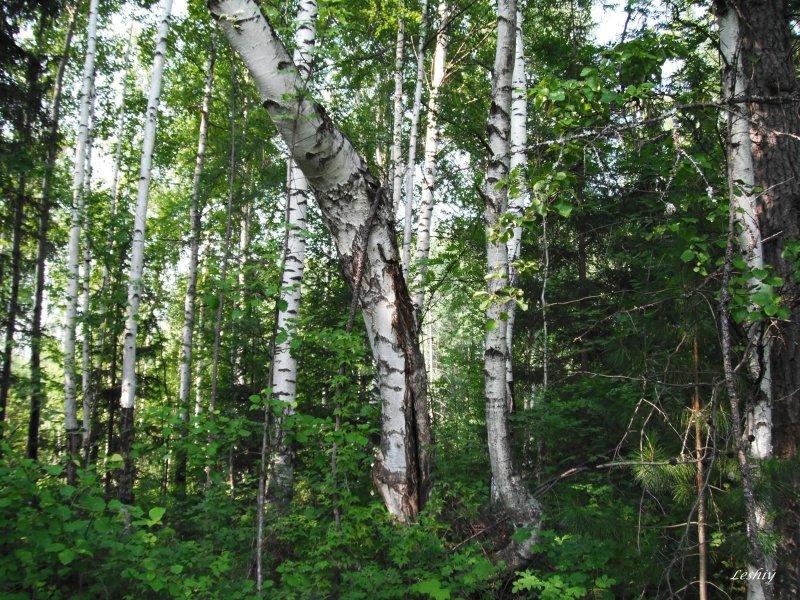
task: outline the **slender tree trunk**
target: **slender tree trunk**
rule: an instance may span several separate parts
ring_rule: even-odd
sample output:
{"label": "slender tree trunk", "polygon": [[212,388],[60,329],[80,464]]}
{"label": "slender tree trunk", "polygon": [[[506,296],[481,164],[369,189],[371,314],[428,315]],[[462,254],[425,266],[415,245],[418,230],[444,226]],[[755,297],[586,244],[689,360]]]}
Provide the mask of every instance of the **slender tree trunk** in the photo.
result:
{"label": "slender tree trunk", "polygon": [[706,521],[705,498],[706,485],[704,468],[705,450],[702,436],[703,409],[700,395],[699,376],[699,352],[696,334],[693,341],[693,374],[695,383],[693,397],[693,413],[695,440],[695,458],[697,466],[696,480],[697,500],[697,529],[698,551],[698,582],[699,600],[707,600],[708,596],[707,587],[707,558],[708,550],[706,534]]}
{"label": "slender tree trunk", "polygon": [[65,415],[65,429],[67,440],[68,470],[68,481],[74,485],[76,476],[75,463],[78,459],[81,442],[81,433],[79,429],[77,417],[77,382],[75,353],[76,321],[78,301],[80,240],[84,209],[86,157],[89,134],[94,82],[98,9],[98,0],[90,0],[87,36],[87,49],[84,64],[79,113],[79,126],[76,144],[73,178],[73,196],[68,251],[67,307],[65,312],[64,331]]}
{"label": "slender tree trunk", "polygon": [[45,284],[45,273],[48,248],[52,186],[58,149],[61,104],[64,75],[68,61],[78,10],[76,6],[72,6],[68,9],[70,15],[61,56],[58,64],[49,114],[46,154],[46,162],[42,186],[42,197],[39,210],[39,220],[37,236],[36,268],[34,302],[31,330],[31,392],[29,422],[26,452],[27,457],[34,460],[38,459],[41,408],[45,399],[45,393],[42,381],[41,354],[43,332],[42,324]]}
{"label": "slender tree trunk", "polygon": [[492,102],[487,124],[487,134],[490,150],[484,193],[488,272],[487,279],[490,304],[487,310],[484,371],[485,377],[486,418],[490,464],[492,473],[492,500],[507,513],[516,527],[529,527],[533,529],[525,541],[511,541],[502,553],[507,566],[514,569],[529,558],[541,517],[541,509],[514,468],[511,449],[506,392],[506,322],[501,314],[507,310],[502,295],[508,281],[508,249],[498,234],[500,218],[507,210],[507,186],[503,184],[510,172],[510,136],[512,97],[512,75],[514,64],[516,29],[516,0],[498,0],[497,46],[493,71]]}
{"label": "slender tree trunk", "polygon": [[417,57],[415,89],[412,108],[412,117],[410,129],[408,158],[406,172],[405,205],[403,251],[403,272],[406,279],[408,279],[410,264],[410,253],[413,223],[414,173],[416,166],[416,154],[418,139],[419,123],[421,110],[424,75],[424,57],[427,17],[428,0],[422,0],[419,36],[417,43]]}
{"label": "slender tree trunk", "polygon": [[[287,501],[291,497],[293,482],[293,449],[287,438],[285,427],[286,420],[293,416],[296,397],[297,362],[291,353],[291,343],[295,334],[300,305],[304,271],[306,219],[307,205],[310,194],[310,186],[305,176],[294,160],[289,159],[287,180],[286,233],[281,281],[281,304],[278,309],[276,334],[281,338],[276,339],[271,383],[274,398],[283,404],[282,417],[277,425],[275,454],[272,460],[271,469],[274,476],[273,495],[278,501]],[[318,12],[316,0],[299,1],[296,19],[294,62],[301,86],[306,89],[312,70],[313,55],[316,42],[316,21]],[[290,153],[295,156],[295,148],[290,147]]]}
{"label": "slender tree trunk", "polygon": [[[743,16],[735,6],[724,6],[719,11],[720,48],[724,65],[724,91],[729,101],[728,116],[728,177],[730,184],[730,201],[739,225],[738,241],[741,253],[751,271],[763,270],[765,262],[761,228],[758,219],[758,197],[754,169],[754,148],[751,137],[750,113],[744,98],[752,92],[748,89],[751,80],[747,75],[750,71],[745,64],[744,33],[748,25],[741,20]],[[772,456],[772,411],[773,397],[771,367],[771,335],[764,329],[762,320],[746,320],[749,345],[745,357],[751,376],[759,385],[751,410],[747,413],[750,461],[749,468],[755,478],[759,477],[759,462]],[[750,577],[748,581],[748,599],[759,600],[770,595],[760,577]],[[758,529],[753,535],[771,527],[766,511],[759,502],[752,507],[755,512],[755,524]],[[760,291],[764,286],[758,278],[751,277],[749,284],[753,292]],[[763,567],[773,571],[775,561],[765,554]],[[751,573],[755,575],[754,568],[750,567]]]}
{"label": "slender tree trunk", "polygon": [[[413,308],[402,272],[394,233],[391,203],[349,141],[332,122],[322,107],[301,94],[304,85],[298,71],[285,69],[292,61],[269,23],[252,0],[213,0],[209,6],[234,49],[240,54],[251,73],[261,94],[264,105],[313,190],[337,249],[345,276],[352,286],[359,256],[366,251],[361,307],[375,361],[383,413],[381,446],[373,471],[373,478],[391,514],[398,520],[405,521],[415,518],[427,499],[430,488],[430,429],[427,408],[427,384],[423,362],[416,335]],[[377,215],[368,245],[362,231],[377,202]]]}
{"label": "slender tree trunk", "polygon": [[188,430],[192,376],[192,359],[197,283],[197,274],[201,228],[202,211],[200,205],[201,178],[204,166],[208,134],[208,125],[216,57],[216,44],[212,38],[206,65],[206,76],[200,114],[200,120],[196,158],[193,178],[190,208],[190,249],[187,285],[184,300],[184,321],[182,335],[179,380],[179,413],[181,424],[181,438],[176,455],[175,478],[179,496],[185,496],[187,459],[185,444]]}
{"label": "slender tree trunk", "polygon": [[404,8],[402,0],[399,5],[398,24],[395,52],[393,125],[391,156],[392,206],[396,214],[398,208],[402,192],[402,135],[403,113],[403,78],[405,35],[405,22],[402,12]]}
{"label": "slender tree trunk", "polygon": [[[519,285],[519,273],[516,263],[520,256],[522,233],[522,226],[519,221],[523,216],[529,201],[525,173],[527,165],[527,87],[526,82],[524,46],[522,31],[522,12],[517,10],[515,58],[512,80],[512,93],[510,127],[510,166],[512,177],[516,174],[517,185],[510,187],[519,191],[508,200],[508,213],[517,220],[512,229],[512,235],[506,244],[508,256],[508,286],[516,289]],[[514,385],[512,353],[513,347],[513,335],[517,304],[513,298],[508,302],[506,326],[506,344],[507,348],[506,367],[507,402],[509,411],[514,410]]]}
{"label": "slender tree trunk", "polygon": [[[236,89],[235,74],[232,74],[233,88],[230,110],[230,132],[231,136],[229,162],[228,191],[226,209],[226,224],[222,252],[222,266],[220,276],[220,288],[217,294],[217,303],[214,327],[214,337],[212,349],[211,382],[208,418],[209,424],[213,425],[215,419],[216,403],[218,389],[219,361],[225,301],[228,289],[227,282],[228,271],[231,249],[233,201],[235,193],[236,165]],[[206,489],[212,485],[212,469],[210,463],[206,468]],[[210,445],[214,437],[213,432],[209,439]]]}
{"label": "slender tree trunk", "polygon": [[90,316],[91,253],[90,240],[90,214],[92,167],[92,156],[94,140],[95,98],[95,74],[93,74],[90,104],[89,127],[87,139],[85,162],[84,201],[83,222],[82,226],[84,239],[83,248],[83,270],[81,308],[80,312],[82,321],[82,366],[81,370],[82,382],[81,388],[82,394],[82,437],[85,462],[88,466],[90,444],[92,432],[92,410],[94,401],[93,394],[91,358],[92,328],[89,322]]}
{"label": "slender tree trunk", "polygon": [[431,82],[426,113],[427,123],[424,150],[424,164],[422,173],[423,179],[418,218],[416,256],[416,270],[412,286],[414,293],[413,300],[418,328],[421,328],[422,313],[424,304],[424,278],[427,271],[427,261],[429,257],[433,207],[436,182],[436,166],[439,149],[439,140],[440,134],[438,124],[439,96],[445,77],[445,65],[447,46],[447,38],[444,27],[448,9],[446,0],[441,0],[438,7],[438,29],[436,49],[434,55]]}
{"label": "slender tree trunk", "polygon": [[6,418],[6,412],[11,384],[12,362],[17,315],[19,311],[19,295],[21,270],[21,246],[23,233],[24,211],[26,200],[26,192],[27,180],[26,173],[22,172],[19,176],[18,187],[15,198],[12,229],[11,276],[11,288],[7,309],[2,371],[0,375],[0,435],[1,437]]}
{"label": "slender tree trunk", "polygon": [[[800,295],[791,248],[800,240],[800,106],[794,58],[794,45],[787,4],[784,0],[740,0],[734,4],[742,22],[742,59],[747,81],[747,104],[736,105],[748,114],[752,147],[754,183],[759,191],[756,207],[760,232],[764,240],[763,259],[784,282],[778,292],[791,311],[790,319],[773,321],[769,326],[766,348],[761,357],[771,382],[769,413],[757,404],[754,413],[755,450],[765,457],[773,455],[781,459],[797,459],[800,442]],[[775,507],[777,513],[776,526],[780,537],[776,557],[776,596],[783,598],[800,598],[800,474],[796,472],[789,482],[789,491],[783,505]]]}
{"label": "slender tree trunk", "polygon": [[124,461],[120,480],[119,497],[124,503],[132,503],[135,469],[132,453],[136,388],[136,341],[143,277],[146,218],[162,78],[172,4],[172,0],[164,0],[156,36],[156,42],[145,123],[136,209],[135,213],[128,287],[127,316],[125,326],[122,367],[122,381],[120,405],[120,448]]}

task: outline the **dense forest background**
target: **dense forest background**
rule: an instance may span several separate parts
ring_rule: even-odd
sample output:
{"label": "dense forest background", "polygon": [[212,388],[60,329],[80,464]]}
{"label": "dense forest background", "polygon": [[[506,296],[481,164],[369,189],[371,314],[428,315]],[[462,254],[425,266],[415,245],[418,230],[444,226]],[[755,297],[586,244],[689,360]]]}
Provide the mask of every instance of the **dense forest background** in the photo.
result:
{"label": "dense forest background", "polygon": [[630,0],[609,11],[592,0],[270,0],[154,1],[144,0],[4,0],[0,5],[0,326],[0,594],[5,598],[800,598],[800,353],[800,295],[800,98],[795,66],[798,5],[781,0]]}

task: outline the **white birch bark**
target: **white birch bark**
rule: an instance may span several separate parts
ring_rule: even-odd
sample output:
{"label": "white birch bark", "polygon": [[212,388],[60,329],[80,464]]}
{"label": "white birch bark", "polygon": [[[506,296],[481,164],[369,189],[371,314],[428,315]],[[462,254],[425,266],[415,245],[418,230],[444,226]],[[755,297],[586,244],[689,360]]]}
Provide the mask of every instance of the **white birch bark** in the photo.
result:
{"label": "white birch bark", "polygon": [[[259,90],[263,104],[313,190],[337,249],[345,276],[352,286],[362,251],[366,252],[360,298],[361,307],[376,366],[383,413],[381,448],[373,472],[373,478],[391,514],[398,520],[405,521],[415,518],[429,494],[429,459],[430,429],[427,411],[427,385],[423,361],[415,333],[413,310],[401,269],[394,233],[390,201],[384,199],[379,182],[369,173],[366,163],[321,107],[300,93],[304,86],[301,77],[273,29],[252,0],[213,0],[210,7],[230,43],[243,59]],[[366,230],[371,215],[375,216],[370,236]]]}
{"label": "white birch bark", "polygon": [[[281,305],[278,311],[276,332],[281,336],[275,343],[274,360],[272,371],[272,395],[283,404],[282,417],[277,434],[278,446],[272,459],[271,469],[274,476],[273,492],[276,498],[284,500],[290,498],[293,482],[293,453],[291,445],[287,441],[283,425],[287,419],[293,416],[296,397],[297,362],[291,351],[291,343],[295,334],[301,299],[306,243],[306,219],[308,199],[311,193],[309,183],[294,159],[290,157],[287,167],[286,233],[281,282]],[[302,91],[306,89],[311,73],[316,41],[316,21],[318,12],[316,0],[301,0],[298,5],[296,18],[294,64]],[[298,148],[290,145],[290,156],[296,156]]]}
{"label": "white birch bark", "polygon": [[127,312],[123,344],[121,395],[121,447],[125,461],[120,487],[121,500],[132,503],[133,467],[130,451],[133,435],[133,420],[136,392],[136,342],[143,273],[146,218],[157,124],[158,111],[172,4],[172,0],[164,0],[157,30],[155,51],[151,76],[140,166],[140,171],[133,231],[128,287]]}
{"label": "white birch bark", "polygon": [[[757,213],[754,168],[749,118],[747,104],[741,101],[747,94],[747,83],[741,51],[742,34],[739,16],[734,6],[721,10],[718,19],[721,55],[724,65],[724,91],[730,101],[728,119],[728,175],[731,193],[730,201],[736,213],[739,226],[738,242],[743,257],[750,270],[764,269],[763,247]],[[761,323],[747,321],[749,343],[746,360],[752,377],[759,381],[759,394],[747,419],[746,435],[754,437],[748,449],[756,474],[759,461],[772,457],[772,393],[770,359],[771,342],[767,331],[762,333]],[[750,564],[749,569],[753,577],[748,578],[747,600],[761,600],[766,597],[764,587],[755,567]],[[755,520],[759,529],[769,528],[770,524],[764,506],[755,505]],[[753,278],[748,282],[754,291],[764,285],[757,279]],[[774,560],[765,556],[767,570],[774,569]]]}
{"label": "white birch bark", "polygon": [[417,228],[416,269],[412,286],[414,293],[413,299],[418,325],[421,325],[421,317],[424,304],[424,279],[427,269],[426,261],[429,257],[433,207],[436,182],[436,164],[439,148],[439,139],[440,135],[438,123],[439,95],[445,76],[445,65],[447,46],[447,38],[444,27],[448,9],[446,0],[441,0],[438,7],[438,31],[432,69],[431,83],[426,111],[427,121],[424,149],[424,164],[422,172],[423,177]]}
{"label": "white birch bark", "polygon": [[94,140],[95,96],[94,73],[90,103],[90,116],[85,159],[83,230],[84,237],[83,252],[82,294],[81,301],[82,333],[82,433],[87,465],[88,463],[88,447],[91,435],[91,414],[93,402],[91,384],[92,369],[91,364],[91,328],[88,322],[90,314],[90,299],[91,265],[92,261],[90,243],[90,211],[88,206],[91,196],[92,166],[92,156]]}
{"label": "white birch bark", "polygon": [[[212,39],[205,70],[206,75],[200,113],[200,120],[195,165],[193,175],[189,215],[191,231],[190,236],[190,249],[186,290],[184,298],[184,320],[182,332],[179,378],[179,415],[183,430],[181,435],[185,435],[188,422],[192,379],[192,360],[197,284],[197,275],[201,227],[201,214],[200,201],[201,179],[204,167],[207,144],[209,115],[211,105],[216,55],[215,41]],[[186,467],[186,453],[182,450],[176,461],[176,481],[181,491],[185,487]]]}
{"label": "white birch bark", "polygon": [[490,150],[484,191],[488,271],[487,280],[488,294],[493,300],[487,310],[487,328],[485,342],[485,384],[486,420],[490,463],[492,474],[492,499],[507,512],[516,527],[532,527],[531,536],[524,542],[511,541],[502,553],[507,565],[514,568],[529,558],[541,516],[540,507],[514,469],[511,450],[506,397],[506,323],[502,314],[507,310],[506,303],[499,298],[508,282],[508,251],[505,243],[499,239],[497,228],[508,204],[506,181],[510,170],[510,134],[512,98],[512,76],[515,56],[516,20],[516,0],[498,0],[497,46],[493,71],[492,102],[487,123],[487,137]]}
{"label": "white birch bark", "polygon": [[[86,150],[89,133],[89,124],[95,64],[98,9],[98,0],[90,0],[87,33],[87,48],[83,71],[79,108],[79,123],[76,144],[72,190],[73,196],[68,247],[68,272],[64,329],[65,421],[65,430],[67,438],[67,450],[69,455],[77,455],[80,447],[80,433],[78,425],[76,392],[77,386],[75,349],[76,335],[76,319],[78,306],[79,264],[81,229],[84,206],[84,187]],[[74,479],[74,467],[70,467],[69,477]]]}
{"label": "white birch bark", "polygon": [[412,115],[409,138],[409,149],[406,172],[404,223],[403,252],[403,275],[408,279],[410,264],[410,252],[413,222],[414,174],[416,166],[416,157],[424,75],[424,53],[426,32],[428,0],[422,0],[421,11],[421,18],[417,51],[416,79],[412,110]]}
{"label": "white birch bark", "polygon": [[[516,289],[519,284],[519,273],[516,263],[520,256],[522,233],[520,221],[530,201],[524,172],[527,165],[527,92],[525,70],[525,60],[522,30],[522,12],[518,9],[516,15],[516,28],[515,59],[512,80],[512,91],[510,129],[510,166],[512,177],[516,174],[516,185],[510,187],[516,191],[508,200],[508,213],[517,220],[512,229],[512,235],[506,244],[508,256],[508,286]],[[506,326],[506,370],[507,402],[509,411],[513,411],[514,404],[513,367],[512,355],[513,345],[513,334],[517,304],[513,299],[508,302]]]}
{"label": "white birch bark", "polygon": [[[391,157],[392,204],[394,212],[397,211],[402,193],[402,133],[403,111],[403,77],[405,34],[405,23],[402,13],[398,15],[398,27],[395,52],[393,126]],[[403,11],[403,3],[401,0],[398,10]]]}

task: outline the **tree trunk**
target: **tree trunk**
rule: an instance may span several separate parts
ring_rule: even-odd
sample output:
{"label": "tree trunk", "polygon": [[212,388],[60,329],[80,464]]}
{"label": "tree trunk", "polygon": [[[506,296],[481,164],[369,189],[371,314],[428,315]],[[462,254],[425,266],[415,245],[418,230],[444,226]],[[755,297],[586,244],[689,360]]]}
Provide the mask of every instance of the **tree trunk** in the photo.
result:
{"label": "tree trunk", "polygon": [[[228,271],[231,249],[233,201],[235,193],[236,165],[236,96],[238,92],[236,88],[236,76],[233,72],[231,76],[233,88],[230,105],[230,132],[231,136],[229,160],[228,187],[226,210],[226,222],[222,253],[222,266],[221,270],[214,327],[214,337],[212,349],[211,382],[209,401],[208,421],[212,426],[215,419],[216,403],[218,390],[219,362],[225,301],[228,288],[227,283]],[[206,489],[212,485],[212,471],[211,464],[206,465]],[[208,437],[210,446],[214,437],[213,433]]]}
{"label": "tree trunk", "polygon": [[[378,182],[369,172],[366,164],[321,107],[300,93],[303,87],[302,79],[273,29],[252,0],[215,0],[210,3],[211,10],[234,49],[240,54],[251,73],[261,94],[264,105],[313,190],[337,249],[345,276],[352,286],[359,255],[366,251],[361,307],[375,361],[383,413],[381,446],[373,472],[373,478],[391,514],[401,522],[415,518],[427,499],[430,488],[430,431],[427,408],[427,382],[415,330],[413,309],[401,268],[395,238],[392,208]],[[375,203],[379,204],[369,243],[365,244],[364,227]]]}
{"label": "tree trunk", "polygon": [[430,89],[426,113],[427,123],[424,150],[424,164],[422,174],[423,178],[418,219],[416,257],[416,270],[412,286],[414,293],[413,299],[418,327],[421,327],[422,314],[424,303],[424,279],[427,269],[426,262],[429,258],[434,196],[436,181],[436,165],[439,148],[439,138],[438,115],[440,90],[445,78],[445,65],[447,46],[447,38],[444,27],[447,16],[447,1],[441,0],[438,7],[438,30],[436,47],[434,55]]}
{"label": "tree trunk", "polygon": [[206,76],[202,103],[200,113],[200,120],[197,149],[190,204],[190,249],[187,284],[184,300],[184,319],[181,348],[179,380],[179,413],[181,424],[181,440],[176,457],[175,476],[179,496],[185,496],[187,459],[185,446],[188,427],[190,405],[192,370],[192,359],[197,283],[197,274],[202,214],[200,203],[201,178],[203,172],[208,134],[208,125],[216,57],[216,43],[212,40],[206,65]]}
{"label": "tree trunk", "polygon": [[421,103],[424,75],[424,56],[428,0],[422,0],[419,36],[417,47],[416,82],[412,110],[412,116],[409,139],[409,150],[406,171],[406,178],[404,222],[403,255],[403,272],[406,279],[408,279],[410,264],[410,251],[413,222],[414,174],[416,166],[416,155],[421,107]]}
{"label": "tree trunk", "polygon": [[[756,186],[754,177],[749,118],[746,105],[741,100],[747,93],[747,74],[744,65],[742,47],[742,23],[735,7],[722,7],[719,13],[720,50],[724,64],[723,90],[729,101],[728,120],[728,174],[731,209],[737,216],[739,227],[738,239],[740,250],[749,268],[753,271],[764,267],[762,238],[756,212]],[[771,403],[772,397],[769,356],[770,350],[769,338],[762,329],[760,320],[755,322],[748,320],[746,324],[749,342],[746,359],[752,378],[760,383],[752,411],[748,416],[749,432],[754,438],[749,450],[751,461],[746,467],[755,479],[758,475],[758,461],[771,457]],[[748,599],[759,600],[769,596],[759,577],[748,578]],[[765,511],[755,504],[746,508],[755,513],[752,520],[757,530],[749,532],[751,536],[758,536],[760,531],[768,527]],[[759,279],[751,278],[749,284],[754,292],[763,287]],[[772,561],[764,555],[762,567],[770,569]],[[750,565],[749,569],[752,574],[757,567]]]}
{"label": "tree trunk", "polygon": [[120,500],[127,503],[133,503],[134,462],[131,454],[134,434],[134,421],[136,382],[136,339],[138,328],[139,306],[141,300],[146,218],[162,78],[172,4],[172,0],[164,0],[156,37],[156,43],[145,122],[136,209],[134,220],[128,288],[127,313],[124,337],[120,410],[120,449],[124,459],[119,492]]}
{"label": "tree trunk", "polygon": [[[510,187],[518,192],[508,201],[508,212],[516,221],[512,229],[512,235],[506,244],[508,256],[508,287],[517,289],[519,285],[519,273],[516,263],[520,256],[522,233],[522,226],[519,221],[523,216],[529,201],[525,170],[527,166],[527,92],[521,11],[517,10],[516,16],[515,59],[512,78],[512,93],[510,127],[510,166],[512,177],[516,177],[517,184]],[[512,353],[513,347],[513,335],[517,303],[513,298],[508,302],[506,328],[506,369],[507,401],[509,412],[514,410],[514,385]]]}
{"label": "tree trunk", "polygon": [[398,24],[395,52],[393,124],[391,158],[392,203],[393,209],[396,214],[402,192],[402,134],[403,112],[403,79],[405,32],[405,22],[402,12],[404,8],[402,0],[399,5]]}
{"label": "tree trunk", "polygon": [[487,123],[487,134],[490,151],[484,193],[488,272],[487,279],[490,304],[487,310],[487,322],[485,344],[485,384],[486,420],[490,463],[492,474],[492,498],[509,516],[516,528],[533,528],[525,541],[511,541],[501,554],[508,567],[516,568],[529,558],[541,517],[541,509],[513,467],[506,393],[506,322],[501,314],[507,310],[503,294],[508,282],[508,253],[506,245],[500,238],[498,229],[501,217],[507,210],[507,186],[503,184],[510,173],[510,134],[512,98],[512,75],[515,55],[516,21],[516,0],[498,0],[497,46],[493,71],[492,102]]}
{"label": "tree trunk", "polygon": [[[747,97],[752,98],[747,105],[752,145],[754,180],[757,189],[764,190],[758,195],[756,210],[761,233],[764,240],[763,259],[785,283],[778,292],[791,311],[790,319],[774,321],[770,326],[769,351],[764,356],[771,380],[771,398],[770,413],[763,416],[756,412],[756,424],[771,430],[771,455],[784,459],[797,459],[800,436],[800,294],[792,257],[797,252],[792,250],[800,238],[800,103],[797,96],[798,84],[793,58],[794,48],[786,2],[781,0],[753,0],[735,3],[742,20],[742,59],[748,84]],[[800,598],[800,475],[794,474],[786,504],[779,507],[776,523],[780,536],[777,558],[776,595],[782,598]],[[756,445],[763,436],[760,431],[755,431]]]}
{"label": "tree trunk", "polygon": [[[297,362],[291,353],[291,343],[295,333],[300,304],[304,271],[306,240],[305,236],[307,204],[310,193],[310,186],[301,169],[290,158],[287,179],[286,233],[281,281],[281,303],[278,309],[276,334],[280,336],[275,342],[271,385],[274,398],[283,404],[282,417],[278,423],[275,437],[277,444],[270,468],[274,476],[271,496],[280,501],[286,501],[291,498],[293,482],[293,448],[286,438],[285,422],[293,416],[296,397]],[[294,62],[303,88],[307,87],[311,72],[316,38],[317,0],[304,0],[299,3],[296,19]],[[292,147],[289,152],[294,155]]]}
{"label": "tree trunk", "polygon": [[68,251],[68,273],[64,330],[65,416],[65,429],[67,440],[68,470],[68,481],[74,485],[76,476],[75,465],[81,445],[81,433],[78,426],[77,413],[77,382],[75,352],[76,324],[78,301],[80,241],[84,209],[86,152],[89,137],[90,117],[92,107],[95,67],[98,0],[90,0],[87,35],[87,46],[80,97],[79,124],[75,153],[73,177],[73,194]]}
{"label": "tree trunk", "polygon": [[82,438],[85,461],[88,467],[89,453],[89,446],[92,434],[92,409],[94,402],[93,393],[91,359],[91,336],[92,328],[89,322],[90,314],[91,255],[90,240],[90,212],[92,168],[92,156],[94,140],[95,100],[95,75],[93,72],[90,104],[89,127],[87,139],[85,163],[83,227],[84,242],[83,247],[83,263],[81,308],[80,312],[82,321],[82,364],[81,371],[82,381],[81,385],[82,397]]}
{"label": "tree trunk", "polygon": [[67,28],[62,52],[57,68],[49,114],[46,153],[46,162],[42,186],[42,197],[39,209],[39,220],[37,236],[36,268],[34,302],[31,331],[31,394],[26,456],[33,460],[38,460],[39,438],[41,410],[45,397],[44,387],[42,381],[41,356],[42,338],[42,316],[44,303],[45,273],[48,248],[52,186],[58,152],[61,101],[63,89],[63,81],[75,28],[78,7],[72,6],[69,10],[70,18]]}

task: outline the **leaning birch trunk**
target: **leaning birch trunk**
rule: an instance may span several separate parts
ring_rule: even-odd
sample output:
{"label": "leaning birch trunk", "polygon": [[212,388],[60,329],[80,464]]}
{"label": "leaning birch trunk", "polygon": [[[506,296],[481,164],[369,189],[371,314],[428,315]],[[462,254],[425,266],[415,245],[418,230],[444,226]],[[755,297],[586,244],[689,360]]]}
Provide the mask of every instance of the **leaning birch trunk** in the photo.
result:
{"label": "leaning birch trunk", "polygon": [[175,480],[179,496],[185,496],[187,457],[185,446],[185,439],[188,434],[188,426],[192,377],[192,359],[197,283],[197,273],[201,225],[200,191],[207,144],[209,115],[211,103],[216,53],[215,42],[212,40],[206,65],[206,76],[200,114],[199,132],[190,203],[190,248],[187,284],[184,299],[184,321],[182,333],[179,379],[179,415],[181,430],[180,434],[182,439],[176,457]]}
{"label": "leaning birch trunk", "polygon": [[[381,447],[373,470],[373,478],[389,511],[397,520],[406,521],[416,518],[430,491],[429,463],[430,429],[427,407],[427,384],[423,360],[416,337],[413,309],[401,268],[395,238],[390,202],[385,199],[379,183],[369,172],[366,163],[321,107],[302,94],[303,83],[288,54],[269,23],[252,0],[215,0],[210,3],[211,10],[234,49],[241,55],[259,90],[265,107],[313,190],[337,249],[344,274],[351,285],[355,282],[355,270],[362,252],[366,252],[360,300],[363,316],[376,365],[383,414]],[[372,212],[376,213],[370,237],[364,230]]]}
{"label": "leaning birch trunk", "polygon": [[98,0],[91,0],[89,7],[86,56],[84,63],[79,112],[79,126],[77,135],[73,176],[73,199],[68,247],[68,272],[64,329],[65,425],[67,444],[68,466],[67,471],[69,483],[74,484],[76,479],[75,461],[78,460],[81,443],[81,436],[77,416],[77,382],[75,352],[76,322],[78,303],[80,240],[84,206],[84,188],[86,150],[89,133],[89,124],[95,67]]}
{"label": "leaning birch trunk", "polygon": [[41,408],[45,398],[41,367],[42,329],[42,317],[44,305],[45,277],[50,219],[52,185],[58,152],[58,143],[63,82],[75,28],[78,6],[72,6],[69,10],[70,18],[54,84],[52,102],[48,116],[49,122],[46,151],[47,160],[42,185],[42,197],[39,209],[39,221],[37,235],[36,269],[34,303],[31,330],[31,392],[26,457],[34,460],[38,460],[39,433],[41,418]]}
{"label": "leaning birch trunk", "polygon": [[[747,94],[747,83],[742,52],[742,36],[740,20],[735,7],[731,6],[721,11],[718,18],[721,54],[724,64],[724,92],[728,98],[728,174],[731,209],[735,212],[739,227],[738,241],[740,250],[749,269],[753,272],[764,268],[763,246],[757,213],[757,198],[750,130],[750,120],[746,104],[741,101]],[[761,321],[747,320],[746,324],[749,342],[745,359],[753,379],[759,382],[759,393],[747,418],[748,424],[746,435],[752,436],[749,451],[753,476],[758,478],[758,462],[772,456],[771,432],[772,428],[771,408],[772,402],[770,359],[770,339],[767,332],[762,331]],[[754,577],[748,577],[747,594],[749,600],[765,599],[765,587],[752,564],[748,569]],[[759,532],[769,527],[766,511],[756,503],[752,508],[755,512],[755,522]],[[763,285],[757,278],[751,278],[749,284],[753,292],[758,291]],[[764,568],[772,570],[773,561],[766,556]],[[758,530],[750,535],[759,535]]]}
{"label": "leaning birch trunk", "polygon": [[[525,69],[525,60],[522,30],[522,12],[517,10],[515,58],[512,80],[512,93],[510,127],[510,166],[512,177],[516,176],[517,185],[509,187],[518,191],[508,202],[508,213],[515,220],[511,236],[506,244],[508,256],[508,286],[515,290],[519,284],[519,273],[516,262],[520,256],[522,229],[520,222],[528,205],[529,197],[525,175],[527,163],[527,93]],[[513,345],[513,335],[517,305],[516,299],[512,298],[507,305],[506,336],[506,371],[507,401],[509,412],[514,410],[514,384],[512,355]]]}
{"label": "leaning birch trunk", "polygon": [[498,229],[501,217],[507,210],[507,187],[504,183],[510,172],[510,123],[512,76],[514,61],[516,0],[498,0],[497,45],[493,71],[492,102],[487,123],[487,135],[490,151],[484,190],[488,272],[487,279],[490,304],[487,310],[487,327],[485,342],[485,386],[486,416],[489,456],[492,475],[492,500],[509,515],[512,524],[517,528],[532,528],[529,537],[523,541],[511,541],[501,554],[508,568],[516,568],[529,558],[541,517],[541,509],[513,467],[506,399],[506,324],[502,314],[506,309],[506,302],[502,297],[508,281],[508,254],[506,244],[501,239]]}
{"label": "leaning birch trunk", "polygon": [[[293,449],[287,438],[285,427],[286,421],[294,415],[294,405],[296,397],[297,361],[291,352],[291,343],[295,333],[301,298],[306,242],[306,214],[310,189],[308,181],[294,160],[290,159],[287,166],[286,235],[281,282],[281,305],[278,310],[276,331],[280,338],[275,341],[272,374],[272,390],[274,398],[282,404],[282,414],[275,437],[277,444],[270,468],[274,478],[270,493],[277,500],[284,502],[291,498],[293,482]],[[296,20],[294,62],[301,86],[306,89],[311,73],[316,36],[317,0],[301,0],[298,5]],[[290,145],[290,154],[295,155],[297,150]]]}
{"label": "leaning birch trunk", "polygon": [[409,138],[409,150],[406,171],[403,250],[403,274],[408,280],[410,264],[410,252],[413,222],[414,174],[416,167],[416,155],[422,99],[422,95],[424,75],[424,57],[428,0],[422,0],[419,36],[417,47],[416,81],[412,109],[412,115]]}
{"label": "leaning birch trunk", "polygon": [[120,447],[124,460],[119,487],[120,500],[127,503],[133,503],[134,464],[131,452],[134,434],[134,420],[136,385],[136,341],[143,275],[146,217],[157,123],[158,109],[172,4],[172,0],[164,0],[156,37],[156,43],[145,122],[136,209],[135,213],[128,287],[127,314],[123,344],[122,375],[120,409]]}
{"label": "leaning birch trunk", "polygon": [[[402,12],[398,16],[398,25],[395,54],[394,87],[393,126],[391,156],[392,205],[395,214],[398,208],[402,191],[402,133],[403,111],[403,77],[405,34],[405,24]],[[401,0],[398,10],[403,11],[403,4]]]}
{"label": "leaning birch trunk", "polygon": [[440,90],[445,77],[445,65],[447,46],[447,38],[444,25],[447,15],[447,1],[441,0],[438,7],[438,30],[436,47],[434,55],[431,83],[427,106],[427,123],[424,150],[424,164],[422,172],[423,179],[418,218],[416,255],[416,269],[412,286],[414,293],[413,299],[418,327],[420,329],[424,302],[424,279],[427,269],[427,261],[429,257],[433,207],[436,182],[436,165],[439,148],[439,138],[438,115]]}

